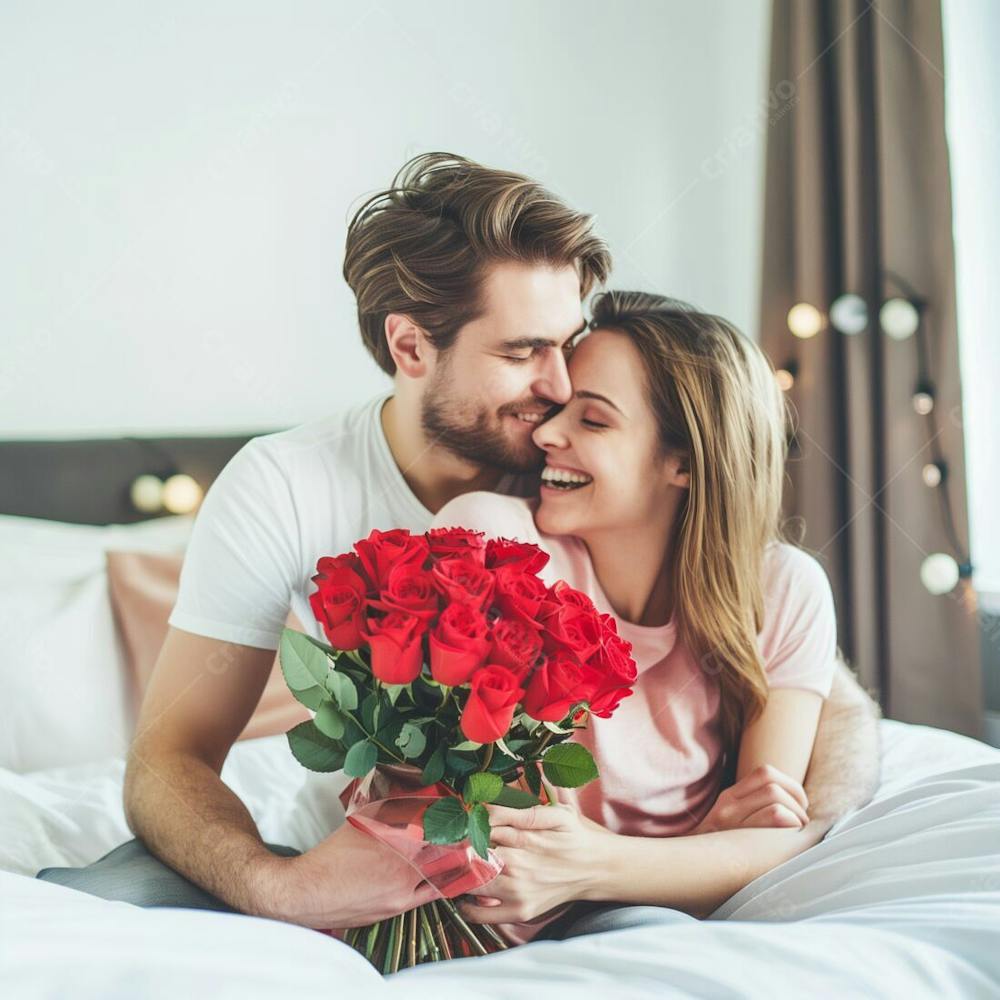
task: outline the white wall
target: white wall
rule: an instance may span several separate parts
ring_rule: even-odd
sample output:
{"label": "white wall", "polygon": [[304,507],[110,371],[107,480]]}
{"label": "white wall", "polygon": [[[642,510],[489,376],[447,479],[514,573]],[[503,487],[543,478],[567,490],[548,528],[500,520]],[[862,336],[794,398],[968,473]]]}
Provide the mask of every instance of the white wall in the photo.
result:
{"label": "white wall", "polygon": [[769,0],[465,3],[437,1],[340,4],[325,2],[34,3],[6,1],[0,14],[0,438],[259,430],[288,426],[362,398],[387,383],[361,347],[349,291],[340,275],[347,216],[360,195],[384,187],[402,161],[419,151],[445,149],[533,174],[580,207],[593,211],[616,256],[615,284],[666,291],[727,315],[750,332],[756,327],[769,11]]}
{"label": "white wall", "polygon": [[975,585],[986,602],[1000,612],[1000,522],[996,515],[1000,486],[1000,394],[996,391],[1000,373],[1000,277],[997,272],[1000,255],[1000,68],[996,52],[1000,39],[1000,5],[994,0],[944,0],[946,111],[952,182],[957,281],[957,298],[965,441],[970,515],[970,536]]}

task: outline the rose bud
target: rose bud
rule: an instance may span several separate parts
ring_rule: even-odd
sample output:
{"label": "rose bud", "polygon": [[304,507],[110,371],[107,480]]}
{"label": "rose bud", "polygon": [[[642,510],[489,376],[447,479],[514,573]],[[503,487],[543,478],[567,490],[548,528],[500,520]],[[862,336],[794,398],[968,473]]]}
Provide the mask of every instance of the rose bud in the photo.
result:
{"label": "rose bud", "polygon": [[485,661],[490,649],[487,623],[481,611],[469,605],[461,603],[451,603],[441,614],[437,624],[429,635],[430,665],[433,679],[442,685],[453,686],[464,684]]}
{"label": "rose bud", "polygon": [[490,664],[481,668],[473,674],[470,682],[471,690],[460,720],[460,727],[467,739],[480,743],[492,742],[504,736],[509,729],[515,710],[525,691],[519,686],[516,676],[508,668],[494,664]]}
{"label": "rose bud", "polygon": [[361,630],[362,637],[371,648],[371,666],[373,675],[385,684],[408,684],[420,674],[423,663],[422,637],[425,631],[419,618],[398,611],[393,611],[381,619],[367,618],[367,628]]}

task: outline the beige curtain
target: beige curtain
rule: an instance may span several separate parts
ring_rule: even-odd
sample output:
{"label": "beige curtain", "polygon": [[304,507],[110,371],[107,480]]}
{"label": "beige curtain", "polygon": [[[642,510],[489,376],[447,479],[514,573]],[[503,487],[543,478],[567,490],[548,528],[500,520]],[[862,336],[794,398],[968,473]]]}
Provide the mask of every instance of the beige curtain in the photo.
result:
{"label": "beige curtain", "polygon": [[[982,693],[976,621],[964,580],[950,595],[932,596],[920,582],[921,563],[930,552],[947,552],[962,562],[967,536],[948,157],[945,137],[941,11],[936,0],[773,0],[761,338],[776,367],[796,368],[790,395],[799,416],[790,462],[786,511],[805,520],[804,546],[820,556],[834,584],[842,649],[866,686],[878,693],[886,717],[982,736]],[[811,303],[824,313],[843,292],[859,293],[868,303],[868,328],[850,337],[828,325],[810,340],[793,337],[787,325],[788,310],[797,302]],[[880,303],[906,289],[926,302],[921,336],[894,342],[879,329]],[[918,380],[929,371],[937,403],[929,417],[916,413],[912,401]],[[946,480],[937,490],[924,485],[922,468],[937,457],[946,461]]]}

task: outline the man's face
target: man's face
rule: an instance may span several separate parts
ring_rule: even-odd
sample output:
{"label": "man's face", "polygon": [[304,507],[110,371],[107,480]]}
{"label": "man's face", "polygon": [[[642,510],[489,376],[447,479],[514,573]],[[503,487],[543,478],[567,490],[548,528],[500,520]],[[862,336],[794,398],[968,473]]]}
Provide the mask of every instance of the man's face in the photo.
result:
{"label": "man's face", "polygon": [[429,440],[470,462],[514,472],[536,471],[544,464],[544,453],[532,441],[532,431],[547,414],[568,402],[572,393],[566,364],[575,336],[585,329],[580,296],[579,277],[574,267],[506,262],[492,266],[483,284],[484,314],[461,329],[451,349],[436,354],[422,402],[422,426]]}

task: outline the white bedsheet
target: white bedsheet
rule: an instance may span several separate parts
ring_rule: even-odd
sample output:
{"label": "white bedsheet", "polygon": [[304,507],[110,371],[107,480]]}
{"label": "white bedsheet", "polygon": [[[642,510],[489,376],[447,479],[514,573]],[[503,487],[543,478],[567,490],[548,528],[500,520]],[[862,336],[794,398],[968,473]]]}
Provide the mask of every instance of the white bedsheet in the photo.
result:
{"label": "white bedsheet", "polygon": [[[32,878],[41,867],[88,864],[130,837],[119,801],[124,764],[120,759],[21,775],[0,770],[0,985],[5,996],[130,998],[144,996],[287,997],[301,987],[332,997],[429,996],[437,1000],[578,995],[591,989],[612,996],[721,997],[1000,997],[1000,751],[949,732],[883,720],[882,786],[871,804],[840,820],[823,842],[745,887],[706,921],[678,926],[638,928],[556,942],[535,942],[499,955],[424,966],[384,979],[341,943],[305,928],[231,914],[164,908],[145,909],[104,900]],[[291,758],[283,735],[236,744],[222,776],[247,804],[266,841],[307,849],[343,819],[336,794],[345,778],[308,774]]]}

